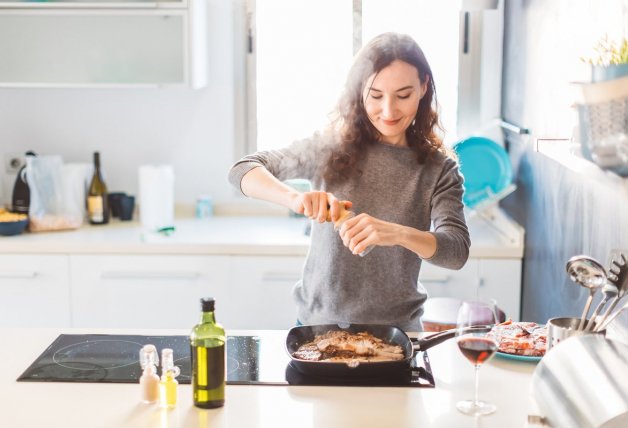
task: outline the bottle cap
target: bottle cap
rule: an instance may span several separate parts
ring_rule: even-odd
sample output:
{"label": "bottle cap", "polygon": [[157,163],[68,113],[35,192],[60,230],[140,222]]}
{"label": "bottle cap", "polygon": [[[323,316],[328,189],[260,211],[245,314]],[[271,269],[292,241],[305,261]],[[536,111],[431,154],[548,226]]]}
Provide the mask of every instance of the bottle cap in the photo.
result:
{"label": "bottle cap", "polygon": [[155,346],[151,344],[147,344],[142,348],[140,349],[139,356],[140,364],[143,369],[152,366],[157,366],[159,363],[159,359],[157,351]]}
{"label": "bottle cap", "polygon": [[170,348],[163,348],[162,351],[162,374],[164,375],[168,374],[175,378],[180,374],[180,368],[174,365],[174,361],[173,350]]}
{"label": "bottle cap", "polygon": [[212,297],[209,297],[205,298],[201,298],[201,307],[203,312],[213,312],[215,307],[215,299]]}

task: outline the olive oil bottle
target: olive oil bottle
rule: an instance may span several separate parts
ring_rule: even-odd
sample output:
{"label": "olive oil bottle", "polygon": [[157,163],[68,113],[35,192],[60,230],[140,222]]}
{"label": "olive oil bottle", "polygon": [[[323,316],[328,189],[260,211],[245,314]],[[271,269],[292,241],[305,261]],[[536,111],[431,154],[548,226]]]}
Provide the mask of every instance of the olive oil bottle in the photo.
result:
{"label": "olive oil bottle", "polygon": [[201,303],[202,314],[200,322],[193,328],[190,336],[193,396],[194,405],[201,408],[214,408],[223,406],[225,401],[225,368],[225,350],[226,338],[224,328],[215,321],[215,300],[211,298],[202,298]]}

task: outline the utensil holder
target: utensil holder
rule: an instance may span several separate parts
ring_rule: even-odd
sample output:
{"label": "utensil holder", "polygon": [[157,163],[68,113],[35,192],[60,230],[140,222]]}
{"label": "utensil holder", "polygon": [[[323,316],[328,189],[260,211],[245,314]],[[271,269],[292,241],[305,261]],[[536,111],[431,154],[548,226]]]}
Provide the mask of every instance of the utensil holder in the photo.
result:
{"label": "utensil holder", "polygon": [[[548,330],[547,337],[547,351],[549,351],[559,343],[567,338],[595,334],[605,336],[605,330],[597,332],[593,331],[586,331],[577,329],[580,322],[580,318],[570,317],[559,317],[548,320],[547,325]],[[586,326],[590,320],[586,320]]]}

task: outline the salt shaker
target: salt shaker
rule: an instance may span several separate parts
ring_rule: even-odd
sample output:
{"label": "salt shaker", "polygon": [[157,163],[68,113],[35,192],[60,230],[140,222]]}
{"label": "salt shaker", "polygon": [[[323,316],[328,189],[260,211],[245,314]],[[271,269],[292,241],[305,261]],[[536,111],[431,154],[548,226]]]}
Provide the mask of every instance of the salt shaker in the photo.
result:
{"label": "salt shaker", "polygon": [[153,403],[157,401],[159,397],[159,383],[160,379],[157,373],[157,366],[159,362],[157,351],[154,345],[150,344],[146,344],[140,351],[139,356],[140,364],[143,370],[143,373],[139,380],[141,388],[141,401],[145,403]]}

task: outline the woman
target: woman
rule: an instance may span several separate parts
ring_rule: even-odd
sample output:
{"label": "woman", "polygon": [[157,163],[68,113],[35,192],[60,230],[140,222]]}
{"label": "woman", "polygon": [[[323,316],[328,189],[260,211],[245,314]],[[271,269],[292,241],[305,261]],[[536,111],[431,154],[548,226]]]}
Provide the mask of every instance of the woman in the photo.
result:
{"label": "woman", "polygon": [[[418,288],[417,283],[422,260],[447,268],[460,269],[467,261],[470,241],[463,213],[463,180],[459,173],[456,161],[449,157],[437,134],[438,120],[434,80],[423,52],[411,37],[394,33],[385,33],[375,38],[357,54],[338,105],[337,117],[327,130],[283,149],[252,154],[238,161],[229,172],[229,181],[246,195],[283,205],[314,220],[311,235],[311,244],[301,281],[295,285],[294,295],[298,308],[298,321],[307,324],[340,323],[373,323],[395,325],[407,331],[421,331],[422,306],[427,297],[423,287]],[[281,181],[304,177],[312,182],[313,191],[299,193]],[[343,223],[338,232],[328,218],[335,222],[339,218],[341,205],[359,214]],[[373,250],[364,257],[358,256],[370,246]]]}

